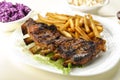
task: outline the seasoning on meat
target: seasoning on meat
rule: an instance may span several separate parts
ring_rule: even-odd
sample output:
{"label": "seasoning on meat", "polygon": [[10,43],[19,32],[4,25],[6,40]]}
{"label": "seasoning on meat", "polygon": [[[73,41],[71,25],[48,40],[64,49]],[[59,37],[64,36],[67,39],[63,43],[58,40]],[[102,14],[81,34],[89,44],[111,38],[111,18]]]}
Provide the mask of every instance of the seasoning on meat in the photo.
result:
{"label": "seasoning on meat", "polygon": [[[29,34],[31,39],[35,42],[35,46],[33,48],[37,49],[36,50],[35,52],[40,52],[42,56],[43,55],[46,55],[50,53],[51,52],[55,53],[54,54],[51,59],[54,60],[58,60],[56,59],[62,58],[64,59],[64,63],[63,66],[67,67],[70,62],[73,65],[83,65],[87,63],[97,56],[98,55],[99,55],[101,51],[105,51],[105,40],[104,40],[101,38],[96,38],[92,41],[88,41],[81,38],[77,39],[73,38],[69,38],[62,35],[57,29],[54,25],[48,25],[44,23],[38,23],[34,21],[34,20],[30,18],[30,19],[25,22],[22,26],[22,31],[25,32],[24,35],[28,33]],[[31,40],[30,42],[32,42]]]}

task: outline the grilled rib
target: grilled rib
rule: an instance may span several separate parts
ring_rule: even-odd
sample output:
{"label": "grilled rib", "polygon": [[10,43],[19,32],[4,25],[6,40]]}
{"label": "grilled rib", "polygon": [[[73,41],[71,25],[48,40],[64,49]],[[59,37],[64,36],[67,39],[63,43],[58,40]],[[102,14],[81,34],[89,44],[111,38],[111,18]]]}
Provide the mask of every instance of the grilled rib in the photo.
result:
{"label": "grilled rib", "polygon": [[22,32],[25,32],[22,34],[26,34],[27,31],[28,33],[33,41],[34,41],[36,45],[40,47],[41,52],[42,54],[42,50],[47,50],[47,52],[45,54],[47,53],[48,55],[50,51],[54,53],[54,57],[53,55],[52,60],[57,60],[59,58],[63,58],[65,60],[63,66],[67,66],[70,62],[73,65],[83,65],[89,62],[90,61],[97,55],[102,51],[105,51],[105,40],[104,40],[100,38],[95,38],[94,41],[87,41],[81,38],[79,39],[69,38],[62,35],[57,29],[54,25],[52,25],[48,26],[47,24],[43,23],[38,23],[34,21],[34,20],[30,18],[30,19],[25,22],[22,26],[23,30]]}

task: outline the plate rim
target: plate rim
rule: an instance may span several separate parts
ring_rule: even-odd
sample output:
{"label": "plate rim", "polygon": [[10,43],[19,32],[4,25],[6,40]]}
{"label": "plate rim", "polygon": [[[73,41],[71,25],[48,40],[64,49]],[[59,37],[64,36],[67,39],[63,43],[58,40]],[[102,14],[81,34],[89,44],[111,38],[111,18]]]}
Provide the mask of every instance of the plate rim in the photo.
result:
{"label": "plate rim", "polygon": [[[93,76],[93,75],[97,75],[108,71],[113,68],[114,66],[117,65],[117,63],[120,61],[120,56],[116,58],[118,60],[114,62],[114,65],[111,66],[111,67],[108,67],[107,69],[104,70],[104,71],[102,71],[101,70],[98,72],[97,73],[91,73],[91,74],[88,74],[86,75],[84,74],[82,75],[82,74],[78,74],[78,75],[72,74],[70,73],[69,75],[71,76]],[[110,20],[108,18],[104,18],[105,17],[95,16],[94,14],[93,17],[97,17],[99,19],[100,18],[100,19],[106,20],[115,23],[116,25],[120,25],[116,22],[112,20]],[[42,69],[39,66],[36,66],[29,63],[25,63],[39,69]],[[62,74],[60,72],[54,72],[50,70],[46,70],[44,69],[45,71],[48,71],[54,73]],[[72,14],[78,14],[81,15],[81,13],[78,13],[78,12],[73,12]],[[12,37],[13,37],[14,34],[16,34],[17,31],[19,28],[15,32],[13,32]],[[115,36],[119,38],[119,36]],[[117,42],[116,45],[118,45]],[[118,28],[120,28],[120,26]],[[118,40],[119,41],[120,39]],[[119,48],[120,48],[120,45]],[[83,13],[82,13],[83,14]],[[94,18],[95,19],[95,18]],[[12,38],[13,39],[13,38]],[[120,44],[120,43],[119,44]]]}

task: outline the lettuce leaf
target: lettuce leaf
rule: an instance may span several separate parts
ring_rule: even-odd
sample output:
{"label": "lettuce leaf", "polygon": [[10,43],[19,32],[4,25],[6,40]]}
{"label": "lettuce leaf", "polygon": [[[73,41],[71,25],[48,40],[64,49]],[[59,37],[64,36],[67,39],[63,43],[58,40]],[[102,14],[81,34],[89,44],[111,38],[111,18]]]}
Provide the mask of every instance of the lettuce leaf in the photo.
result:
{"label": "lettuce leaf", "polygon": [[50,54],[46,56],[42,56],[38,54],[34,55],[33,54],[34,59],[40,62],[41,63],[50,65],[60,70],[62,70],[63,74],[68,75],[70,73],[71,69],[71,64],[68,64],[68,67],[65,67],[62,65],[64,61],[63,59],[59,59],[56,61],[51,60],[50,57],[53,55],[51,54]]}

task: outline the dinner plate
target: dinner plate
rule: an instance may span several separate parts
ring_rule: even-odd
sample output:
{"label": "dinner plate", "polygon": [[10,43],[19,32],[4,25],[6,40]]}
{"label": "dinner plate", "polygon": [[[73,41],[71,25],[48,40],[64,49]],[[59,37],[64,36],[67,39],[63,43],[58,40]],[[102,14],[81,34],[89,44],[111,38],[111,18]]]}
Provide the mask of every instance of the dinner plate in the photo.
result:
{"label": "dinner plate", "polygon": [[[69,75],[76,76],[89,76],[99,74],[101,74],[111,69],[119,62],[120,58],[120,35],[119,37],[120,31],[120,25],[118,23],[106,18],[101,17],[97,16],[94,16],[93,14],[93,18],[101,23],[104,27],[104,29],[101,35],[106,41],[106,48],[107,48],[106,52],[103,53],[102,56],[97,58],[93,60],[88,64],[81,68],[73,68],[70,73]],[[35,68],[37,68],[41,70],[49,71],[50,72],[59,74],[63,74],[61,70],[59,70],[52,66],[44,64],[45,63],[40,63],[34,59],[33,60],[33,56],[28,53],[30,53],[25,45],[23,41],[23,37],[20,26],[13,34],[12,33],[12,37],[11,39],[13,43],[11,44],[14,44],[13,48],[15,52],[14,54],[16,58],[14,59],[18,59],[22,62],[26,64],[30,65]],[[85,15],[77,12],[70,12],[72,13],[67,13],[73,15],[77,14],[80,15]],[[21,25],[17,25],[19,26]]]}

